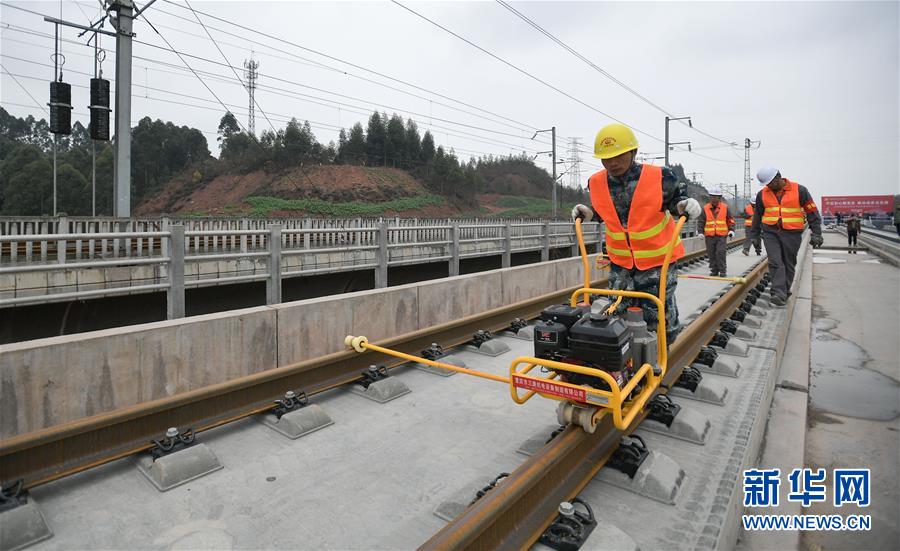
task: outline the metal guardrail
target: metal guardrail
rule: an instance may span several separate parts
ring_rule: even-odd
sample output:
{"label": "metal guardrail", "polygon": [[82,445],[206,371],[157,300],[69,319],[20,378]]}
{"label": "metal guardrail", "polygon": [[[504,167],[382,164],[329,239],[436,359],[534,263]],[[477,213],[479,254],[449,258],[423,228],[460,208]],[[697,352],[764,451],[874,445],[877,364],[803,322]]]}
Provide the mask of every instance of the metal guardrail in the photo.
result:
{"label": "metal guardrail", "polygon": [[[28,289],[28,295],[0,299],[0,308],[165,290],[168,297],[167,318],[184,317],[184,288],[259,281],[266,281],[267,304],[280,303],[283,278],[346,270],[374,270],[376,288],[386,287],[388,267],[430,262],[449,262],[449,276],[458,275],[461,259],[500,255],[502,267],[510,267],[512,253],[540,251],[542,261],[549,260],[551,248],[575,246],[571,223],[531,222],[437,223],[430,221],[418,226],[390,226],[388,221],[381,221],[375,226],[340,228],[285,228],[283,224],[269,224],[263,229],[191,229],[180,224],[168,225],[164,231],[91,231],[79,233],[0,235],[0,277],[31,273],[153,266],[153,276],[116,282],[91,284],[91,289],[59,292],[36,293],[34,288]],[[186,266],[195,263],[229,261],[249,260],[254,263],[249,267],[237,266],[226,275],[186,274]],[[316,255],[339,254],[351,257],[337,260],[338,265],[322,265]],[[588,243],[601,242],[599,224],[590,224]],[[282,261],[291,255],[312,260],[298,265]]]}

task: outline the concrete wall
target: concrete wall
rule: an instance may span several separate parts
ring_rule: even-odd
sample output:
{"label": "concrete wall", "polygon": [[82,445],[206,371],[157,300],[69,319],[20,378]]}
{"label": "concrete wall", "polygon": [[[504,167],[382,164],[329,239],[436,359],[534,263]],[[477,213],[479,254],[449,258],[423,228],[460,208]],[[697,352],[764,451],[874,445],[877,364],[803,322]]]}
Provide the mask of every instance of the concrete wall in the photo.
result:
{"label": "concrete wall", "polygon": [[[375,341],[469,316],[487,310],[582,283],[581,258],[572,258],[387,288],[153,323],[5,345],[0,349],[0,439],[236,378],[245,375],[343,350],[343,337],[348,334],[365,335]],[[604,276],[591,261],[592,280]]]}
{"label": "concrete wall", "polygon": [[0,353],[0,439],[7,437],[225,381],[237,377],[277,367],[276,356],[276,313],[269,308],[263,307],[189,318],[5,345]]}

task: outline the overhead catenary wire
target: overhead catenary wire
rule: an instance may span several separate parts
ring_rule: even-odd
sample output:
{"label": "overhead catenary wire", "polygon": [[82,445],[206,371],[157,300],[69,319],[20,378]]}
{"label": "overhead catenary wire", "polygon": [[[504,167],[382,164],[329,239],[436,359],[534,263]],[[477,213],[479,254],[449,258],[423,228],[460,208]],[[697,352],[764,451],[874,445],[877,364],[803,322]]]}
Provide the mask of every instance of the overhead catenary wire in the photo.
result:
{"label": "overhead catenary wire", "polygon": [[[519,121],[492,111],[423,87],[378,71],[296,43],[270,34],[260,30],[198,10],[200,14],[212,19],[234,26],[241,29],[300,49],[366,72],[391,81],[432,95],[505,120],[526,127],[531,131],[536,130],[537,126]],[[166,3],[184,9],[188,8],[170,0],[162,0]],[[341,71],[355,78],[363,78],[345,71]],[[244,38],[249,41],[253,40]]]}
{"label": "overhead catenary wire", "polygon": [[[493,129],[426,114],[340,93],[265,73],[260,73],[260,76],[265,76],[272,80],[351,100],[357,101],[393,111],[410,115],[415,115],[419,119],[412,119],[421,126],[433,126],[437,128],[445,128],[435,124],[426,122],[426,118],[453,125],[489,133],[522,139],[528,136]],[[228,67],[229,64],[207,58],[199,55],[176,50],[140,40],[134,39],[133,42],[160,50],[175,53],[180,59],[187,57],[215,65]],[[312,95],[308,95],[308,97],[346,107],[362,109],[362,107],[336,100]],[[166,63],[144,57],[134,56],[135,58],[158,63]],[[305,95],[298,92],[275,88],[275,89],[299,95]],[[32,31],[23,30],[22,32],[44,36],[43,34]],[[274,88],[270,85],[258,84],[260,88],[267,86]],[[192,73],[203,72],[192,69]],[[76,44],[82,44],[75,41],[69,41]]]}
{"label": "overhead catenary wire", "polygon": [[628,126],[637,132],[660,142],[665,140],[627,123],[620,119],[593,106],[535,75],[523,69],[503,58],[489,51],[468,39],[407,6],[396,0],[391,0],[391,2],[418,17],[464,42],[520,73],[537,82],[557,92],[583,106],[593,111],[614,121]]}
{"label": "overhead catenary wire", "polygon": [[46,107],[39,103],[29,91],[21,83],[12,73],[7,70],[5,66],[0,63],[0,68],[2,68],[3,72],[11,77],[22,90],[31,98],[34,103],[46,113],[49,118],[49,113],[46,108]]}
{"label": "overhead catenary wire", "polygon": [[[221,105],[215,100],[189,95],[151,87],[150,89],[156,92],[166,93],[180,97],[216,104],[219,107],[213,107],[157,97],[132,96],[136,99],[207,110],[221,112]],[[507,157],[511,154],[502,154],[498,152],[488,152],[455,147],[447,143],[447,150],[452,151],[463,151],[476,154],[482,157]],[[243,106],[225,103],[230,113],[241,115],[246,114]],[[3,73],[12,76],[29,80],[44,81],[43,77],[10,73]],[[269,112],[271,117],[282,122],[288,122],[295,117]],[[325,123],[317,123],[313,121],[310,126],[314,128],[320,128],[324,130],[336,129],[336,126]],[[369,158],[382,159],[384,156],[356,153],[355,156],[363,155]],[[69,71],[73,73],[87,76],[91,73],[74,70]],[[205,134],[217,136],[218,132],[199,130]],[[87,85],[71,84],[76,88],[90,89]],[[31,63],[44,66],[52,66],[44,63],[31,61]],[[23,105],[11,102],[2,102],[13,105],[21,106]],[[406,160],[415,164],[425,164],[421,162]],[[391,160],[399,160],[399,157],[387,157]],[[82,112],[75,114],[87,115]]]}
{"label": "overhead catenary wire", "polygon": [[[217,105],[219,108],[168,99],[157,97],[146,97],[133,94],[133,98],[147,101],[164,103],[212,111],[221,112],[221,104],[215,100],[153,87],[147,89],[157,92]],[[441,134],[496,147],[506,145],[505,149],[524,153],[528,152],[511,144],[493,142],[447,132],[442,132]],[[454,150],[475,152],[481,156],[505,156],[505,153],[478,151],[460,148],[448,143],[447,147]],[[247,115],[243,105],[225,103],[228,112],[238,115]],[[309,121],[311,127],[326,130],[339,130],[337,126],[317,121]],[[281,122],[290,122],[294,117],[290,115],[274,113],[269,111],[270,118],[277,119]],[[14,76],[30,80],[43,81],[44,78],[18,74]],[[40,66],[50,66],[49,64],[28,60],[22,60]],[[74,70],[69,71],[75,74],[89,76],[90,73]],[[86,85],[72,84],[72,87],[88,89]],[[12,59],[21,60],[21,58],[13,58],[9,56],[4,56]]]}
{"label": "overhead catenary wire", "polygon": [[[564,49],[613,82],[649,105],[671,118],[675,118],[673,114],[645,96],[593,62],[529,18],[514,8],[504,0],[495,0],[499,4],[534,28]],[[739,145],[734,141],[724,140],[704,131],[697,127],[687,123],[683,120],[678,120],[682,125],[686,126],[699,133],[715,140],[731,146]]]}
{"label": "overhead catenary wire", "polygon": [[[188,7],[189,7],[208,36],[225,61],[225,62],[235,75],[240,84],[246,88],[246,85],[241,78],[236,70],[210,33],[190,4],[187,0],[185,1]],[[277,130],[266,113],[259,104],[254,95],[251,95],[253,102],[256,107],[263,115],[271,127],[273,131],[277,133]]]}
{"label": "overhead catenary wire", "polygon": [[[371,112],[360,111],[363,107],[313,95],[306,94],[266,84],[259,84],[258,89],[263,90],[267,89],[276,91],[285,96],[323,106],[333,107],[319,102],[322,101],[335,104],[347,108],[346,111],[353,112],[367,117]],[[501,145],[527,151],[535,151],[534,149],[484,136],[453,128],[449,128],[433,123],[429,124],[422,120],[407,117],[422,126],[428,126],[446,131],[452,132],[455,137],[488,143],[492,142]],[[133,56],[134,58],[196,74],[225,81],[235,82],[234,78],[194,68],[189,71],[181,66],[147,57]],[[222,62],[187,53],[173,51],[176,54],[180,53],[187,57],[207,62],[214,65],[227,66],[227,64]],[[474,128],[492,133],[514,137],[519,136],[475,126]],[[12,30],[40,36],[46,36],[42,33],[13,28]],[[305,85],[277,77],[269,77],[275,80],[301,86]],[[139,42],[166,51],[172,51],[161,46]],[[458,124],[454,121],[447,121],[451,124],[468,127],[473,125]],[[73,41],[73,43],[84,46],[86,45]],[[242,87],[244,86],[239,79],[238,81]]]}
{"label": "overhead catenary wire", "polygon": [[[371,104],[371,105],[375,105],[381,108],[415,115],[422,118],[428,118],[449,124],[460,126],[466,126],[470,128],[500,135],[504,135],[521,139],[528,137],[524,134],[513,134],[508,132],[504,132],[475,125],[473,125],[439,117],[435,117],[432,115],[426,115],[422,113],[417,113],[408,109],[401,108],[367,100],[363,98],[359,98],[339,93],[309,85],[267,74],[261,74],[261,76],[266,76],[270,79],[284,82],[292,85],[306,88],[328,94],[335,95],[335,96]],[[188,57],[220,65],[225,65],[222,63],[189,53],[185,52],[172,52],[181,57]],[[135,39],[133,41],[136,43],[163,50],[168,51],[169,49],[158,45]],[[29,13],[42,16],[45,15],[35,11],[19,7],[17,6],[9,6],[11,7]],[[324,98],[316,98],[324,101],[328,101],[338,105],[354,107],[344,103],[337,101]],[[198,14],[202,14],[214,19],[231,23],[227,21],[209,14],[206,14],[200,10],[195,10]],[[174,16],[194,24],[198,24],[197,22],[177,15],[172,15]],[[422,120],[415,121],[420,125],[428,126],[430,125]],[[343,63],[350,63],[336,58],[332,58]],[[177,4],[173,4],[188,10],[189,8]],[[294,45],[298,48],[308,49],[298,45]],[[72,43],[81,44],[76,41],[67,41]],[[345,71],[337,70],[345,74],[350,74]],[[30,32],[33,34],[41,35],[41,33]],[[482,111],[483,109],[472,106],[474,108]],[[327,54],[315,52],[328,57]],[[422,99],[427,99],[420,96],[413,95]],[[527,126],[529,128],[534,128],[522,123],[523,126]],[[531,133],[531,130],[527,130],[526,134]],[[154,26],[154,31],[158,32],[158,30]],[[244,27],[238,24],[234,24],[240,27]],[[399,91],[406,93],[407,92],[397,89]],[[435,92],[427,91],[431,94]],[[158,12],[162,10],[154,10]],[[382,84],[380,83],[374,82],[377,84]],[[162,13],[168,13],[167,11]],[[265,44],[259,43],[261,44],[265,46]],[[458,101],[457,99],[452,101]],[[3,24],[9,26],[8,24]],[[289,42],[288,42],[290,44],[294,44]],[[440,127],[435,125],[433,126]],[[358,77],[361,78],[365,77]]]}

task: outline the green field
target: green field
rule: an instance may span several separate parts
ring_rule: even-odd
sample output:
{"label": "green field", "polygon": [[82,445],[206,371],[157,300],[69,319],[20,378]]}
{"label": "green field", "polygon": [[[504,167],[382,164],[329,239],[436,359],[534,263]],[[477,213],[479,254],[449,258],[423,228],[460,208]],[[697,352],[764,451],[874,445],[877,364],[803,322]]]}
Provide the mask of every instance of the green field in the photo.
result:
{"label": "green field", "polygon": [[536,218],[547,217],[552,212],[552,203],[550,200],[531,197],[503,197],[497,201],[498,206],[508,207],[496,215],[506,218]]}
{"label": "green field", "polygon": [[430,206],[442,206],[446,203],[444,198],[436,195],[423,195],[375,203],[356,201],[335,203],[314,199],[284,199],[272,197],[249,197],[246,202],[251,206],[250,215],[257,217],[266,217],[277,211],[295,211],[310,215],[317,215],[329,217],[379,216],[389,212],[401,212],[419,209]]}

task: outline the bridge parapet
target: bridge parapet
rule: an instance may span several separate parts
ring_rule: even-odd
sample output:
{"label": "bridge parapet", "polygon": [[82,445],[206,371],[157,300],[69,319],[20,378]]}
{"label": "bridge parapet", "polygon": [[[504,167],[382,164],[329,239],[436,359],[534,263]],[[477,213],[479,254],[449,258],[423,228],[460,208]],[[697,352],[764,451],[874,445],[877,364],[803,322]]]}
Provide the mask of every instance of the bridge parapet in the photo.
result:
{"label": "bridge parapet", "polygon": [[[501,256],[501,266],[510,266],[512,253],[539,252],[543,261],[550,259],[550,249],[576,248],[572,224],[548,221],[363,219],[343,220],[265,220],[73,219],[62,217],[51,219],[0,219],[0,308],[112,296],[163,291],[169,295],[169,319],[182,316],[184,288],[266,281],[269,304],[279,302],[281,281],[288,278],[357,270],[375,270],[377,287],[386,287],[388,267],[429,263],[448,262],[450,275],[458,275],[460,260],[489,256]],[[587,224],[586,239],[589,245],[601,242],[600,225]],[[277,248],[272,246],[273,231],[280,235]],[[173,239],[180,239],[183,247],[172,247]]]}

